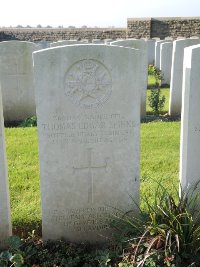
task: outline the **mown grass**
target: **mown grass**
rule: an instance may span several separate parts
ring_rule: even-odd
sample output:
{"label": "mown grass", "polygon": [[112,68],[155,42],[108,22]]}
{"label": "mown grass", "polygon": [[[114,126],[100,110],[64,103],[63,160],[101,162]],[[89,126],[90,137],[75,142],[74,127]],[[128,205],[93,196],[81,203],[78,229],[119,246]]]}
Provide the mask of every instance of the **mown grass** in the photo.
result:
{"label": "mown grass", "polygon": [[11,207],[12,219],[14,232],[17,226],[17,231],[23,231],[23,228],[27,229],[36,228],[41,220],[40,200],[39,177],[39,168],[38,149],[37,132],[37,128],[7,128],[5,132],[6,134],[6,141],[7,153],[9,176]]}
{"label": "mown grass", "polygon": [[[6,133],[7,155],[8,159],[9,177],[11,204],[12,221],[13,223],[15,233],[21,232],[25,231],[25,232],[40,228],[41,222],[40,196],[39,181],[39,170],[37,128],[7,128]],[[178,175],[179,153],[179,142],[180,122],[154,122],[150,123],[145,123],[141,124],[141,197],[144,192],[149,194],[149,198],[151,201],[152,193],[157,186],[156,181],[163,180],[163,185],[168,187],[170,191],[174,191],[173,185],[174,183],[178,189]],[[143,200],[141,205],[144,206]]]}
{"label": "mown grass", "polygon": [[149,202],[153,201],[152,196],[161,180],[164,187],[168,188],[169,192],[174,193],[178,190],[178,178],[179,168],[180,134],[180,122],[152,122],[150,123],[143,123],[141,126],[141,158],[140,162],[141,174],[141,204],[144,208],[144,202],[142,198],[143,194],[149,195]]}

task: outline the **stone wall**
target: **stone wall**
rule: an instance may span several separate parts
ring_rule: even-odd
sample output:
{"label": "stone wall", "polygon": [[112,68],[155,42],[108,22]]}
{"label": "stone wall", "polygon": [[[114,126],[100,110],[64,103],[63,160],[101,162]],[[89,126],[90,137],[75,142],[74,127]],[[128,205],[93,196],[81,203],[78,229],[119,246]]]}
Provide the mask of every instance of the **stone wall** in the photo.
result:
{"label": "stone wall", "polygon": [[90,39],[88,40],[97,39],[112,39],[114,40],[120,38],[126,38],[126,29],[124,28],[110,28],[112,29],[106,28],[97,28],[77,29],[79,28],[71,29],[67,28],[59,29],[54,28],[48,29],[44,28],[38,29],[40,28],[0,28],[0,41],[16,40],[38,42],[42,40],[53,42],[60,40],[64,40],[75,39],[79,40],[82,39]]}
{"label": "stone wall", "polygon": [[160,39],[164,39],[166,37],[173,37],[174,39],[180,36],[181,37],[185,37],[187,38],[193,36],[200,36],[200,17],[169,17],[163,18],[159,17],[161,18],[129,18],[127,22],[127,38],[149,38],[160,37]]}
{"label": "stone wall", "polygon": [[200,36],[200,17],[169,17],[163,18],[129,18],[127,21],[127,28],[88,28],[84,29],[76,28],[72,29],[68,28],[61,28],[63,29],[54,28],[0,28],[0,41],[16,40],[38,42],[42,40],[53,42],[60,40],[64,40],[75,39],[79,40],[82,39],[110,39],[117,40],[115,39],[136,38],[149,38],[160,37],[160,39],[164,39],[166,37],[173,37],[174,39],[178,37],[183,37]]}
{"label": "stone wall", "polygon": [[127,20],[127,38],[150,38],[151,36],[151,18],[132,18]]}
{"label": "stone wall", "polygon": [[152,18],[151,23],[151,38],[159,36],[162,39],[169,36],[174,38],[181,37],[185,37],[187,38],[193,36],[200,36],[200,17],[182,18],[178,18],[175,17],[171,18]]}

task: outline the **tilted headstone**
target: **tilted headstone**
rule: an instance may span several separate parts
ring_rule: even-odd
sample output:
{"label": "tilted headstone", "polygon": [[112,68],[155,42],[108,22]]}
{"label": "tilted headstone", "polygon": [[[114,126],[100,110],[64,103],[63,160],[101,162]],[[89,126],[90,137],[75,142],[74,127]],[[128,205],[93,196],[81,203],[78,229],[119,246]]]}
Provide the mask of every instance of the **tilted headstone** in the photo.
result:
{"label": "tilted headstone", "polygon": [[6,244],[5,243],[6,239],[12,234],[11,224],[10,211],[9,191],[8,182],[8,173],[7,169],[6,150],[5,146],[4,129],[3,109],[2,105],[1,90],[0,93],[0,248],[5,248]]}
{"label": "tilted headstone", "polygon": [[160,65],[160,52],[161,44],[168,42],[170,41],[168,40],[169,41],[165,40],[160,40],[162,41],[156,41],[155,46],[155,64],[156,68],[160,69],[161,68]]}
{"label": "tilted headstone", "polygon": [[93,242],[105,240],[113,230],[109,227],[114,214],[119,214],[119,210],[125,212],[135,207],[131,197],[139,204],[139,128],[140,122],[139,113],[139,71],[140,59],[139,51],[133,49],[102,45],[68,46],[45,50],[34,53],[34,64],[37,114],[38,122],[40,170],[41,183],[42,221],[43,239],[58,239],[62,237],[68,240],[77,242],[86,241]]}
{"label": "tilted headstone", "polygon": [[200,43],[200,39],[185,39],[181,40],[177,40],[173,42],[172,64],[171,73],[170,91],[169,108],[169,114],[172,116],[181,114],[182,98],[182,86],[183,70],[183,66],[184,48],[190,46]]}
{"label": "tilted headstone", "polygon": [[38,48],[34,43],[17,41],[6,41],[0,43],[0,77],[3,103],[4,121],[19,121],[27,118],[31,116],[35,115],[35,101],[34,92],[33,75],[32,52]]}
{"label": "tilted headstone", "polygon": [[163,78],[161,82],[162,86],[164,84],[170,84],[171,76],[172,58],[173,43],[171,42],[161,43],[160,56],[160,68],[162,72],[163,76]]}
{"label": "tilted headstone", "polygon": [[199,88],[200,82],[200,45],[194,45],[196,46],[191,46],[184,49],[183,81],[183,100],[181,120],[181,136],[180,169],[180,182],[183,188],[189,187],[200,180],[200,166],[199,162],[200,156],[200,99],[200,92]]}
{"label": "tilted headstone", "polygon": [[148,61],[147,48],[147,44],[144,40],[140,39],[128,39],[120,41],[115,41],[110,44],[119,46],[128,47],[136,49],[139,49],[141,53],[141,65],[140,73],[141,85],[140,89],[141,95],[141,117],[144,117],[146,114],[146,96],[147,92],[148,76]]}
{"label": "tilted headstone", "polygon": [[85,44],[87,42],[85,41],[71,40],[61,40],[56,42],[50,43],[50,47],[52,47],[50,48],[55,47],[69,45],[81,44]]}

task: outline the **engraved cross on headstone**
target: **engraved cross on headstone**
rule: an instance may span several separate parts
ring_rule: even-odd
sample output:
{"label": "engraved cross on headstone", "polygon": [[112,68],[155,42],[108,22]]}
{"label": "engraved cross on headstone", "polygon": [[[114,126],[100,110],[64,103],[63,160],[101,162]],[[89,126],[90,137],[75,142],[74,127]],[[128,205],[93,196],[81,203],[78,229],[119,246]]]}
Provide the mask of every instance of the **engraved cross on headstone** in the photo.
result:
{"label": "engraved cross on headstone", "polygon": [[103,165],[95,166],[97,165],[92,165],[92,148],[88,148],[87,153],[87,164],[86,166],[78,167],[73,167],[73,171],[84,170],[88,170],[88,203],[92,204],[93,202],[93,170],[104,169],[106,170],[108,165],[108,161],[107,157],[105,160],[105,164]]}

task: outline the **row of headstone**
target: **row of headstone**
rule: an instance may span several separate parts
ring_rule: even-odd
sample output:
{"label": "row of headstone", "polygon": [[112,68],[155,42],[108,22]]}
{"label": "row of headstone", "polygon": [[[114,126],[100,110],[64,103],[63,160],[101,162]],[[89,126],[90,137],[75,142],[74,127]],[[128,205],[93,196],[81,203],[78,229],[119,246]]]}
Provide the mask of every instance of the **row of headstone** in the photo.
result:
{"label": "row of headstone", "polygon": [[173,42],[172,66],[171,71],[170,92],[169,109],[169,114],[172,116],[181,114],[182,98],[182,90],[183,70],[183,69],[184,48],[200,43],[200,39],[195,38],[193,39],[189,38],[191,39],[183,39],[177,40]]}
{"label": "row of headstone", "polygon": [[67,45],[84,44],[88,43],[89,45],[89,43],[98,44],[108,44],[108,45],[115,40],[111,39],[92,39],[91,41],[87,39],[83,39],[81,40],[60,40],[56,42],[50,43],[49,46],[52,47]]}
{"label": "row of headstone", "polygon": [[[26,42],[12,41],[0,43],[0,77],[2,90],[4,111],[4,118],[6,122],[13,121],[19,121],[31,116],[35,115],[35,104],[33,80],[32,52],[41,49],[41,45]],[[170,84],[170,90],[169,113],[171,116],[180,114],[181,110],[181,95],[182,75],[183,53],[184,47],[197,43],[199,43],[199,39],[182,39],[172,42],[168,40],[157,41],[153,40],[146,40],[128,39],[109,43],[112,45],[118,45],[135,48],[140,50],[142,54],[142,61],[141,78],[143,81],[143,85],[141,89],[141,117],[144,117],[146,113],[146,94],[148,71],[147,66],[150,48],[153,49],[153,43],[155,43],[155,55],[161,55],[156,57],[156,63],[159,67],[164,75],[164,78],[161,84]],[[69,41],[62,41],[50,44],[51,47],[76,44],[85,44],[85,41],[67,40]]]}
{"label": "row of headstone", "polygon": [[191,38],[180,38],[172,42],[171,40],[164,40],[160,41],[160,40],[156,41],[155,48],[155,66],[162,71],[163,77],[161,85],[169,84],[170,86],[169,110],[169,116],[178,116],[181,114],[182,100],[182,90],[183,70],[184,48],[200,43],[200,39],[196,37]]}
{"label": "row of headstone", "polygon": [[[113,216],[133,209],[133,203],[135,203],[135,215],[139,204],[139,150],[140,106],[142,82],[141,75],[142,53],[137,49],[116,46],[94,45],[70,45],[41,50],[33,53],[34,68],[35,93],[38,124],[40,169],[41,185],[42,219],[43,239],[59,239],[63,237],[72,241],[88,241],[94,243],[105,240],[113,231],[110,226]],[[10,213],[9,200],[7,186],[7,172],[5,158],[5,149],[3,131],[3,120],[1,112],[1,147],[0,162],[2,166],[0,180],[1,187],[0,202],[0,238],[2,246],[5,238],[11,234]]]}
{"label": "row of headstone", "polygon": [[[0,42],[0,78],[3,98],[4,116],[4,120],[7,122],[20,121],[32,116],[36,114],[34,91],[33,75],[33,71],[32,56],[33,51],[42,50],[42,44],[36,44],[28,42],[12,41],[6,42]],[[141,57],[142,59],[141,75],[141,79],[143,79],[143,85],[141,89],[141,116],[143,117],[146,113],[146,101],[147,75],[147,50],[146,43],[142,40],[127,40],[119,42],[121,45],[139,49],[142,51]],[[74,40],[70,40],[66,41],[61,41],[50,44],[50,48],[67,45],[75,45],[86,44],[85,40],[80,41]]]}
{"label": "row of headstone", "polygon": [[[131,209],[136,217],[139,203],[139,135],[141,90],[143,83],[141,79],[142,52],[138,49],[130,48],[130,44],[126,43],[121,47],[113,44],[109,46],[95,45],[76,45],[64,46],[33,52],[36,105],[38,124],[41,189],[42,217],[43,239],[59,239],[64,237],[68,240],[77,242],[88,241],[94,243],[106,240],[113,231],[110,227],[113,214],[117,216]],[[200,45],[185,48],[183,83],[183,105],[181,139],[181,162],[180,177],[182,185],[186,186],[199,178],[198,156],[199,156],[200,133],[199,105],[200,93],[197,89],[200,82]],[[0,217],[0,246],[4,245],[5,238],[11,234],[10,212],[4,138],[2,106],[0,101],[0,162],[1,166],[0,173]]]}

